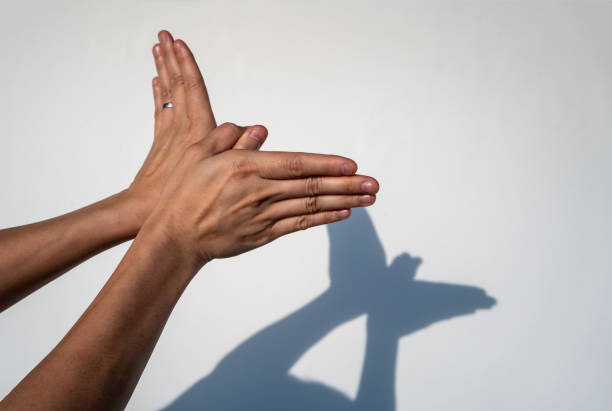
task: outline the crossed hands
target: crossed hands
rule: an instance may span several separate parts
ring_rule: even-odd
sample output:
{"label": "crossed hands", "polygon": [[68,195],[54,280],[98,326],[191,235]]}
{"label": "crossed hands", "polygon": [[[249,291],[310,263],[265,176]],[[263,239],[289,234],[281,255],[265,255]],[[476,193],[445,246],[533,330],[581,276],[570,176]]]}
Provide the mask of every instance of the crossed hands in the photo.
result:
{"label": "crossed hands", "polygon": [[[230,257],[254,249],[288,233],[349,218],[351,208],[372,205],[379,187],[375,178],[358,175],[356,162],[344,157],[330,155],[258,151],[268,135],[264,126],[239,127],[228,122],[217,127],[203,79],[188,45],[162,30],[153,51],[158,76],[153,79],[155,110],[154,143],[142,167],[127,190],[70,213],[33,224],[0,230],[0,312],[91,256],[138,234],[106,284],[63,339],[0,403],[0,410],[24,409],[33,410],[121,410],[126,406],[170,315],[184,290],[203,264],[216,258]],[[481,289],[413,280],[420,260],[404,254],[388,266],[377,236],[362,215],[362,224],[331,227],[329,236],[341,241],[332,241],[331,300],[335,306],[330,315],[349,318],[368,312],[368,344],[379,357],[366,356],[361,384],[384,388],[356,401],[358,405],[393,396],[379,381],[392,381],[393,366],[380,367],[395,362],[398,338],[435,322],[495,304]],[[278,354],[281,362],[297,354],[296,348],[281,346]],[[358,250],[351,240],[358,235],[368,249]],[[257,367],[269,366],[262,361]]]}
{"label": "crossed hands", "polygon": [[[229,123],[216,126],[205,84],[192,53],[182,40],[174,40],[168,31],[161,31],[158,36],[160,42],[152,48],[158,76],[152,80],[155,105],[155,135],[152,148],[142,167],[127,192],[138,206],[138,214],[146,226],[163,227],[163,234],[181,248],[182,252],[196,264],[203,264],[213,259],[234,256],[267,243],[285,234],[348,218],[352,207],[368,206],[374,203],[379,184],[371,177],[356,175],[357,165],[351,159],[330,155],[282,152],[257,152],[267,137],[267,129],[260,125],[242,127]],[[172,102],[172,108],[162,108],[165,102]]]}
{"label": "crossed hands", "polygon": [[173,39],[167,31],[161,31],[153,52],[158,76],[153,79],[155,110],[155,129],[153,145],[142,167],[128,189],[81,209],[37,223],[0,230],[0,312],[89,257],[137,235],[119,265],[87,309],[64,338],[0,403],[0,409],[122,409],[126,405],[173,308],[192,278],[206,262],[243,253],[292,232],[349,218],[351,208],[373,204],[379,184],[371,177],[356,175],[357,165],[351,159],[331,155],[257,151],[266,139],[268,130],[262,126],[240,127],[230,123],[216,125],[204,81],[191,52],[183,41]]}

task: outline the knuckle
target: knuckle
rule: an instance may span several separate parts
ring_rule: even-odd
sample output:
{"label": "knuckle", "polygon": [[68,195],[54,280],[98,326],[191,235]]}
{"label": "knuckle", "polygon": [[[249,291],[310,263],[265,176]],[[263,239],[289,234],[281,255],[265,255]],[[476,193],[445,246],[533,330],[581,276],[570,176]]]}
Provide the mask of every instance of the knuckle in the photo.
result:
{"label": "knuckle", "polygon": [[238,128],[239,127],[235,124],[230,122],[225,122],[218,127],[219,129],[225,132],[235,132]]}
{"label": "knuckle", "polygon": [[296,229],[299,230],[305,230],[309,228],[310,226],[310,218],[309,220],[308,216],[301,216],[296,219]]}
{"label": "knuckle", "polygon": [[250,207],[251,208],[256,209],[260,209],[265,202],[266,202],[265,199],[261,198],[257,193],[250,193],[252,194],[246,196],[245,201],[245,203],[249,205]]}
{"label": "knuckle", "polygon": [[290,174],[296,177],[298,177],[302,175],[303,171],[303,162],[301,158],[297,157],[293,157],[285,161],[286,162],[285,167]]}
{"label": "knuckle", "polygon": [[316,196],[310,196],[305,198],[305,208],[307,212],[311,214],[317,212],[318,210],[318,197]]}
{"label": "knuckle", "polygon": [[184,86],[185,82],[184,77],[179,73],[173,73],[171,76],[171,83],[175,86]]}
{"label": "knuckle", "polygon": [[320,188],[322,184],[322,177],[318,176],[314,177],[310,177],[306,179],[306,191],[308,195],[313,196],[318,195],[320,192]]}
{"label": "knuckle", "polygon": [[202,79],[192,78],[188,80],[187,79],[185,86],[187,90],[191,91],[195,91],[200,90],[204,88],[204,84]]}
{"label": "knuckle", "polygon": [[282,233],[279,233],[274,221],[270,220],[267,220],[262,222],[261,230],[256,234],[256,245],[257,247],[268,243],[279,237]]}
{"label": "knuckle", "polygon": [[234,175],[242,175],[248,173],[250,164],[249,159],[243,156],[234,156],[231,161],[232,169],[232,171]]}

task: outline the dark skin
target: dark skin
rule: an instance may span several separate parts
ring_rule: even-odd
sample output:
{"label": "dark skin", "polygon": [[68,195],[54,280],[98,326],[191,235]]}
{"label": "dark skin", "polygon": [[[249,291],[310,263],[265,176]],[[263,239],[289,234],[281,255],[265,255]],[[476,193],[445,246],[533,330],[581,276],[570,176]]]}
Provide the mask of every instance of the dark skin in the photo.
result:
{"label": "dark skin", "polygon": [[[134,241],[116,270],[83,315],[50,354],[22,380],[0,404],[0,409],[122,409],[127,403],[173,308],[192,278],[211,260],[234,256],[265,244],[285,234],[349,218],[351,208],[372,205],[379,185],[372,177],[356,175],[357,166],[352,160],[339,156],[299,153],[257,152],[268,133],[263,126],[241,127],[230,124],[216,125],[203,81],[194,59],[185,43],[162,31],[153,50],[158,74],[153,83],[155,102],[155,137],[151,151],[131,186],[125,191],[93,205],[58,218],[0,232],[0,305],[5,308],[95,253],[134,236]],[[163,101],[172,101],[174,108],[161,109]]]}

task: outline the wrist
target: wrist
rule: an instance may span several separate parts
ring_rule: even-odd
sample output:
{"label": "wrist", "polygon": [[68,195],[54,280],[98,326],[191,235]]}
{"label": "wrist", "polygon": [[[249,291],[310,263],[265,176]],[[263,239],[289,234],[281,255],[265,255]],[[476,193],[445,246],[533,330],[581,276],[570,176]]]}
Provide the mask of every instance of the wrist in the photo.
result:
{"label": "wrist", "polygon": [[175,258],[192,271],[194,276],[208,261],[197,251],[196,243],[178,229],[174,219],[171,215],[160,210],[154,210],[144,223],[138,235],[137,239],[145,240],[169,253],[174,258]]}
{"label": "wrist", "polygon": [[151,201],[143,199],[135,194],[129,189],[125,189],[112,197],[116,202],[116,208],[122,223],[126,229],[126,231],[130,233],[132,238],[136,236],[149,216],[153,207]]}

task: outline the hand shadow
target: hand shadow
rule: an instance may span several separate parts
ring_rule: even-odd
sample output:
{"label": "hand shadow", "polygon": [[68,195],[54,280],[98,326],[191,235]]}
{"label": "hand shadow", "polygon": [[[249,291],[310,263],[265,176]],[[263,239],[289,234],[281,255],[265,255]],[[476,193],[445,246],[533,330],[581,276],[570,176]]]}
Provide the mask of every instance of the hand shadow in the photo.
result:
{"label": "hand shadow", "polygon": [[[164,410],[222,410],[227,411],[266,410],[384,410],[395,411],[395,373],[398,341],[402,337],[439,321],[493,307],[495,301],[480,288],[415,280],[415,273],[422,260],[405,253],[395,258],[391,265],[387,267],[385,253],[368,214],[364,209],[354,209],[352,217],[347,221],[327,226],[330,242],[330,288],[297,311],[257,332],[224,357],[212,372],[196,383],[171,403]],[[339,325],[363,314],[368,314],[366,353],[357,397],[355,401],[333,388],[321,383],[301,380],[289,374],[290,369],[306,351]]]}

